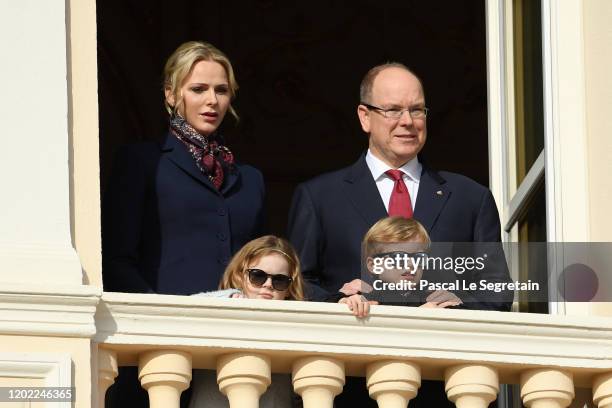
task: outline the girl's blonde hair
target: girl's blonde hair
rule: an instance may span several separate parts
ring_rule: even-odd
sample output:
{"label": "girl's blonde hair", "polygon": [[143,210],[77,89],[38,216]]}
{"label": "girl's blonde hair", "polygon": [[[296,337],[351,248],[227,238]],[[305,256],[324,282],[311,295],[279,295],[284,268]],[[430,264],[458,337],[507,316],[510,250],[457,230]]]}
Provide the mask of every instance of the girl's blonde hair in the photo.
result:
{"label": "girl's blonde hair", "polygon": [[219,287],[221,289],[239,289],[244,291],[244,279],[249,279],[246,276],[246,269],[264,256],[272,254],[281,254],[289,264],[289,277],[293,279],[288,289],[287,299],[292,300],[304,300],[304,284],[300,269],[299,259],[294,249],[290,243],[284,239],[273,235],[266,235],[251,241],[246,244],[235,254],[226,268]]}
{"label": "girl's blonde hair", "polygon": [[[219,63],[224,69],[228,78],[230,97],[234,98],[238,89],[238,85],[236,81],[231,63],[225,54],[209,43],[197,41],[192,41],[184,43],[178,47],[168,59],[164,68],[164,90],[169,90],[176,102],[172,107],[165,98],[165,107],[169,114],[174,115],[183,102],[183,98],[180,94],[180,89],[185,79],[190,73],[196,63],[200,61],[210,61]],[[231,115],[238,119],[238,115],[230,103],[229,110]]]}
{"label": "girl's blonde hair", "polygon": [[392,217],[387,217],[380,220],[371,227],[365,235],[362,244],[367,256],[371,255],[377,251],[377,244],[406,242],[411,241],[415,241],[425,243],[429,245],[431,241],[426,230],[418,221],[397,216]]}

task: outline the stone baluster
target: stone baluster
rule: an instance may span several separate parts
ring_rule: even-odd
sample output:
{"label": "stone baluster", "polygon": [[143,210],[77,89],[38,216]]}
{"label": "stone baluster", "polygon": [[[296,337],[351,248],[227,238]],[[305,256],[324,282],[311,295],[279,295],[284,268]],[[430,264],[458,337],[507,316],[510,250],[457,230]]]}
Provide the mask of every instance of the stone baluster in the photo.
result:
{"label": "stone baluster", "polygon": [[113,351],[100,348],[98,350],[98,408],[105,408],[105,396],[108,389],[114,382],[118,374],[118,369],[116,353]]}
{"label": "stone baluster", "polygon": [[484,408],[488,407],[490,403],[496,399],[499,389],[499,382],[497,370],[488,366],[466,364],[447,368],[445,372],[445,388],[448,398],[455,404],[457,408]]}
{"label": "stone baluster", "polygon": [[294,362],[292,378],[295,392],[302,396],[304,408],[332,408],[334,398],[342,391],[345,381],[344,363],[333,358],[321,357],[305,357]]}
{"label": "stone baluster", "polygon": [[592,390],[593,392],[593,401],[597,406],[599,408],[612,408],[612,373],[608,373],[603,375],[597,376],[593,382]]}
{"label": "stone baluster", "polygon": [[524,405],[530,408],[563,408],[570,405],[574,397],[574,387],[572,374],[567,372],[555,369],[546,368],[542,369],[533,369],[522,373],[520,377],[521,395]]}
{"label": "stone baluster", "polygon": [[230,408],[258,408],[260,397],[271,383],[271,365],[269,357],[262,355],[250,353],[234,353],[219,357],[217,361],[217,379],[220,391],[228,397]]}
{"label": "stone baluster", "polygon": [[173,350],[159,350],[142,353],[139,357],[139,379],[143,388],[147,389],[149,397],[150,408],[180,408],[180,396],[183,391],[188,388],[192,374],[192,365],[191,356],[184,352]]}
{"label": "stone baluster", "polygon": [[368,364],[366,371],[366,381],[370,397],[376,400],[380,408],[404,408],[408,406],[409,401],[415,397],[421,384],[421,375],[419,366],[410,362],[389,360]]}

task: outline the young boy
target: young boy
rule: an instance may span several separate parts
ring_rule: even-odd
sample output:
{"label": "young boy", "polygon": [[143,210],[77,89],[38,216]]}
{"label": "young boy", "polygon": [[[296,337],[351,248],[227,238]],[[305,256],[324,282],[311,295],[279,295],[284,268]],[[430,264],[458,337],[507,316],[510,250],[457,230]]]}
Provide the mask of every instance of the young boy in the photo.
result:
{"label": "young boy", "polygon": [[430,239],[426,230],[417,220],[400,217],[388,217],[380,220],[371,227],[363,238],[362,245],[366,273],[360,283],[361,287],[360,292],[364,295],[358,303],[354,300],[358,298],[352,295],[349,307],[359,308],[361,303],[367,302],[391,305],[397,305],[438,308],[456,307],[462,303],[459,297],[449,291],[437,290],[432,292],[420,290],[419,283],[423,275],[423,271],[427,261],[427,251],[430,245]]}

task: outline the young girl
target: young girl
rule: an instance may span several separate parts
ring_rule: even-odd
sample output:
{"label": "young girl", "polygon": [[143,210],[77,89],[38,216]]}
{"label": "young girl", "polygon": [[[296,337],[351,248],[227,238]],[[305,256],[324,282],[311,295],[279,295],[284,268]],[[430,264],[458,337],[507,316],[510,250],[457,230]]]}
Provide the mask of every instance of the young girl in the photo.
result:
{"label": "young girl", "polygon": [[[300,271],[299,260],[292,246],[284,239],[272,235],[268,235],[253,240],[244,245],[234,256],[226,268],[220,284],[220,290],[199,294],[199,296],[277,300],[303,300],[303,281]],[[192,395],[189,407],[194,408],[224,408],[229,406],[227,398],[219,391],[214,370],[194,370],[192,382]],[[292,407],[294,396],[290,376],[285,374],[272,374],[272,383],[260,399],[260,408]]]}
{"label": "young girl", "polygon": [[[304,300],[304,283],[300,270],[299,258],[290,243],[284,239],[271,235],[267,235],[248,242],[234,256],[228,265],[220,283],[220,291],[202,293],[197,296],[277,300]],[[194,370],[192,385],[193,392],[189,407],[194,408],[203,407],[210,408],[229,407],[227,399],[218,389],[215,370]],[[272,382],[267,391],[262,395],[259,406],[263,408],[286,408],[296,405],[290,375],[284,374],[272,374]],[[351,297],[342,299],[340,303],[347,303],[352,310],[359,308],[354,305],[362,302],[358,294]],[[361,306],[361,313],[365,306]]]}
{"label": "young girl", "polygon": [[[268,235],[256,239],[249,242],[236,253],[228,265],[219,286],[221,290],[197,294],[198,296],[279,300],[304,300],[304,282],[301,274],[299,259],[292,245],[284,239],[272,235]],[[340,303],[345,303],[356,316],[362,317],[368,314],[369,304],[359,294],[334,300]]]}
{"label": "young girl", "polygon": [[303,290],[304,284],[300,271],[299,260],[293,248],[289,242],[281,238],[271,235],[267,235],[253,240],[244,245],[233,257],[227,267],[221,280],[218,291],[202,293],[198,296],[280,300],[304,300]]}

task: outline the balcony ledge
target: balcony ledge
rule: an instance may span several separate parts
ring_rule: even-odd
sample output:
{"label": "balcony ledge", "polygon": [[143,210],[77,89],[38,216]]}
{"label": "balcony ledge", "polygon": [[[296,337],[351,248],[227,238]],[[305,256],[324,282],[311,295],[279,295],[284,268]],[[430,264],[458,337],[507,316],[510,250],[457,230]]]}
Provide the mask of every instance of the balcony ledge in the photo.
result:
{"label": "balcony ledge", "polygon": [[95,316],[97,332],[93,340],[118,353],[120,365],[135,364],[137,353],[144,350],[175,349],[189,351],[194,357],[194,368],[213,368],[215,356],[233,351],[247,350],[288,357],[274,360],[273,371],[290,372],[290,366],[281,362],[299,356],[321,354],[340,357],[345,361],[348,375],[364,375],[366,363],[383,359],[410,360],[423,366],[423,378],[442,378],[444,369],[450,365],[476,362],[497,366],[502,382],[517,383],[520,372],[526,368],[559,367],[572,371],[576,384],[590,384],[593,375],[612,370],[612,319],[599,317],[572,317],[483,311],[445,310],[384,306],[373,306],[368,319],[357,319],[349,313],[345,305],[321,303],[238,299],[218,299],[161,295],[104,293]]}
{"label": "balcony ledge", "polygon": [[102,294],[101,290],[97,287],[78,285],[71,285],[8,283],[0,284],[0,335],[17,335],[92,338],[96,332],[94,317],[98,303]]}

